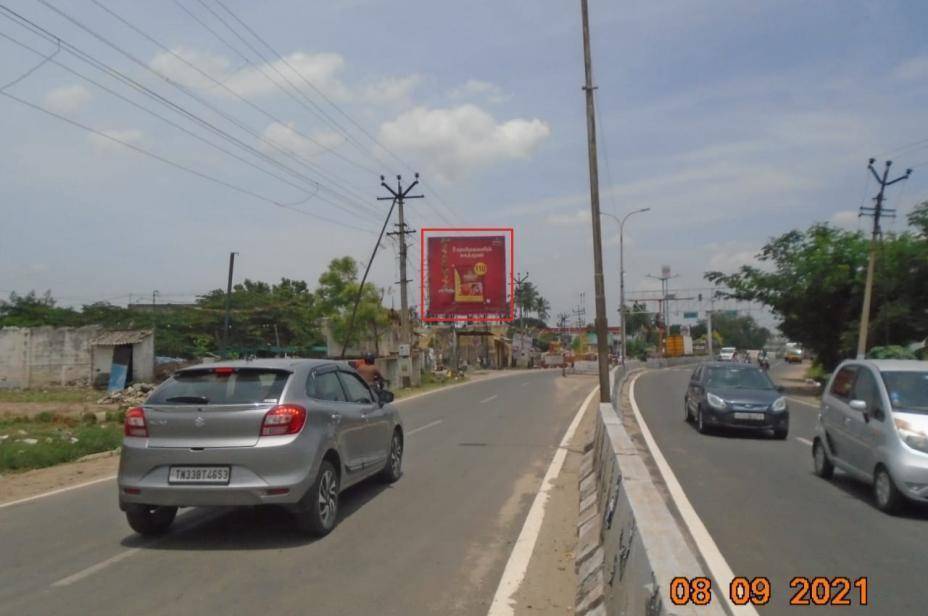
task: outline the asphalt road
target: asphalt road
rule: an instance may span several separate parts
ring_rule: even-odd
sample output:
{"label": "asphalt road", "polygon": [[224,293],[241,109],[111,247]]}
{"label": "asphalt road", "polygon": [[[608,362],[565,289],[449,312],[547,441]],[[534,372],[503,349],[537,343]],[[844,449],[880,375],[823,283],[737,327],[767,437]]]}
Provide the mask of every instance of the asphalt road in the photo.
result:
{"label": "asphalt road", "polygon": [[117,507],[115,482],[110,481],[0,510],[0,614],[353,614],[485,614],[538,486],[568,424],[595,383],[591,377],[561,377],[560,372],[538,371],[478,382],[408,401],[400,405],[408,435],[404,477],[390,488],[369,481],[343,494],[340,523],[330,536],[313,542],[293,533],[288,515],[276,509],[190,509],[179,514],[173,533],[157,540],[142,540],[129,529]]}
{"label": "asphalt road", "polygon": [[[928,588],[924,580],[925,549],[928,544],[928,509],[912,506],[898,518],[878,512],[871,503],[869,489],[837,471],[833,481],[825,481],[812,474],[810,441],[817,416],[817,408],[790,400],[791,423],[789,439],[781,441],[735,433],[700,436],[692,425],[685,423],[682,402],[690,373],[686,368],[648,372],[637,379],[635,395],[642,416],[699,517],[705,525],[735,576],[768,577],[774,593],[770,604],[757,610],[762,614],[832,613],[895,615],[928,613]],[[795,576],[869,577],[870,606],[844,607],[790,606],[790,582]]]}

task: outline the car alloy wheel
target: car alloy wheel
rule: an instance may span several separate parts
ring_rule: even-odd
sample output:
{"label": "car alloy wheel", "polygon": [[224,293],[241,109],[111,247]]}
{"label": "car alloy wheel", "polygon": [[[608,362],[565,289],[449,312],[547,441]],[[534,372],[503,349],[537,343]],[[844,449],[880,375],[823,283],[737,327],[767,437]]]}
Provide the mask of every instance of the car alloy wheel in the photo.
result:
{"label": "car alloy wheel", "polygon": [[390,461],[392,474],[395,476],[400,476],[401,471],[403,448],[402,441],[399,434],[394,434],[391,446]]}
{"label": "car alloy wheel", "polygon": [[319,482],[318,499],[319,514],[320,520],[325,528],[331,528],[334,524],[337,513],[338,499],[338,481],[334,471],[330,468],[324,468]]}
{"label": "car alloy wheel", "polygon": [[707,432],[707,427],[704,422],[704,413],[700,407],[697,413],[697,429],[699,433],[704,434]]}
{"label": "car alloy wheel", "polygon": [[689,409],[688,403],[688,399],[684,397],[684,401],[683,405],[684,409],[684,414],[685,422],[689,423],[691,420],[691,415]]}
{"label": "car alloy wheel", "polygon": [[389,455],[387,460],[379,476],[381,481],[385,483],[393,483],[399,480],[402,475],[403,441],[403,437],[401,432],[398,428],[394,433],[391,443]]}
{"label": "car alloy wheel", "polygon": [[902,497],[898,490],[895,486],[887,470],[881,466],[875,471],[873,488],[875,501],[878,508],[887,513],[893,513],[899,509]]}

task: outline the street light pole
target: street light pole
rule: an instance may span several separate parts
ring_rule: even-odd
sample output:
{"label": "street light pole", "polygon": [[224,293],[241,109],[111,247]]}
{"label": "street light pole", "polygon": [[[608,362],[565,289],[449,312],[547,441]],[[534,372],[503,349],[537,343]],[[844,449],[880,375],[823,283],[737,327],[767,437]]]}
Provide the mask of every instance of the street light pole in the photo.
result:
{"label": "street light pole", "polygon": [[628,218],[635,214],[651,211],[649,207],[635,210],[628,213],[620,219],[618,217],[608,213],[600,212],[601,215],[609,217],[613,219],[619,223],[619,266],[620,288],[620,305],[619,309],[620,313],[621,343],[621,361],[623,368],[625,367],[627,348],[624,289],[624,225]]}

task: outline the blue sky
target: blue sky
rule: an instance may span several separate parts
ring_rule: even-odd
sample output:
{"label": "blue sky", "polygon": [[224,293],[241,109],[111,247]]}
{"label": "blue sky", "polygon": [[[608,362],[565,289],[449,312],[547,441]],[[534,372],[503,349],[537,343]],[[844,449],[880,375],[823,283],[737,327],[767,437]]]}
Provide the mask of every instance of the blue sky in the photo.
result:
{"label": "blue sky", "polygon": [[[225,0],[225,4],[339,107],[332,107],[279,63],[269,67],[216,18],[236,25],[215,0],[181,0],[185,7],[231,44],[226,46],[173,2],[98,1],[171,49],[167,54],[88,1],[47,0],[141,60],[149,72],[38,2],[8,0],[4,4],[228,133],[252,150],[245,152],[61,51],[54,58],[278,176],[260,172],[49,63],[6,92],[270,200],[261,200],[167,166],[0,96],[4,224],[0,225],[0,292],[50,289],[68,304],[107,298],[119,304],[158,288],[165,301],[180,301],[223,284],[229,250],[241,252],[237,277],[316,279],[330,258],[346,254],[365,260],[375,237],[278,207],[272,201],[370,230],[377,227],[379,173],[412,172],[372,144],[356,123],[424,176],[426,198],[409,212],[412,225],[515,226],[518,263],[560,312],[570,310],[582,290],[592,311],[592,279],[579,4],[549,1],[465,3],[364,0],[259,3]],[[606,2],[590,1],[600,141],[602,210],[618,215],[643,206],[653,208],[626,225],[627,289],[651,289],[663,263],[680,275],[676,288],[703,287],[702,272],[747,264],[767,238],[822,220],[857,229],[856,209],[876,190],[865,169],[869,156],[892,157],[899,169],[928,162],[928,143],[901,149],[928,136],[928,47],[925,42],[928,7],[916,1]],[[927,163],[890,194],[890,204],[903,212],[928,195]],[[0,82],[7,83],[37,64],[39,57],[3,39]],[[617,235],[614,223],[604,220],[607,303],[617,307]],[[394,245],[388,242],[372,273],[374,282],[387,288],[398,278]],[[49,55],[56,46],[2,18],[0,31]],[[171,79],[251,131],[246,133],[158,76]],[[287,95],[264,75],[280,80],[275,67],[304,90]],[[301,188],[307,177],[322,182],[322,190]],[[288,166],[286,171],[254,156],[262,154]],[[213,82],[181,63],[178,56],[200,68]],[[316,104],[337,124],[313,115]]]}

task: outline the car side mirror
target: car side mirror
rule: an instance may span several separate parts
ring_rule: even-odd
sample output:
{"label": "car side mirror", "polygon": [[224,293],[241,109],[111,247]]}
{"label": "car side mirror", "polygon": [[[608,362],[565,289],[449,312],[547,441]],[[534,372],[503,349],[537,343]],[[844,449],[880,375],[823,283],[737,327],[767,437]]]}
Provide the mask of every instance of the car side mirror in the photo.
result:
{"label": "car side mirror", "polygon": [[867,409],[867,405],[865,401],[856,399],[849,402],[849,407],[853,410],[861,412],[866,414]]}
{"label": "car side mirror", "polygon": [[778,392],[782,393],[785,391],[785,387],[782,385],[779,384],[775,385],[775,387]]}
{"label": "car side mirror", "polygon": [[378,393],[379,400],[381,406],[393,402],[395,398],[395,394],[388,390],[380,390]]}

